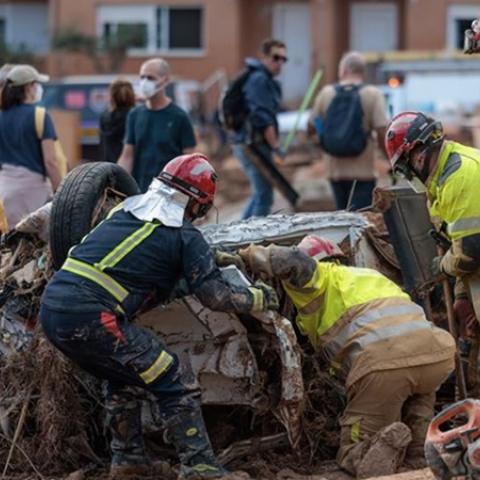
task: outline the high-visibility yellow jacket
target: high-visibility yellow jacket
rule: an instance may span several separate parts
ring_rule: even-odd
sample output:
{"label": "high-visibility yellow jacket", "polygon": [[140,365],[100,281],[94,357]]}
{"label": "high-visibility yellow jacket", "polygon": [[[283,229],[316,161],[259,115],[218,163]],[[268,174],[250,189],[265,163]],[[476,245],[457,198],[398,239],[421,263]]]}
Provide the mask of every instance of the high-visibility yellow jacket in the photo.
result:
{"label": "high-visibility yellow jacket", "polygon": [[451,141],[445,141],[440,152],[438,161],[428,185],[428,194],[431,216],[440,218],[447,223],[449,236],[454,240],[475,234],[480,233],[480,203],[479,199],[480,179],[480,151]]}
{"label": "high-visibility yellow jacket", "polygon": [[[284,279],[282,282],[287,293],[297,308],[298,314],[296,321],[303,333],[307,335],[316,350],[321,350],[334,368],[345,376],[348,387],[370,371],[392,369],[427,364],[454,358],[455,342],[449,333],[436,327],[426,319],[422,308],[415,304],[397,285],[375,270],[342,266],[334,263],[316,262],[316,269],[308,282],[299,287]],[[277,264],[273,258],[272,265]],[[276,255],[273,249],[272,256]]]}

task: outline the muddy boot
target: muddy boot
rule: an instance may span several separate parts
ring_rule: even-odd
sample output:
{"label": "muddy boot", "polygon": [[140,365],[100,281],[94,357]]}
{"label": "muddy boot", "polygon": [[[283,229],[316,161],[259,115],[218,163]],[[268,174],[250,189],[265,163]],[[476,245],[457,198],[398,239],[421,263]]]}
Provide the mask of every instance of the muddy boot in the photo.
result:
{"label": "muddy boot", "polygon": [[222,467],[218,461],[213,451],[200,409],[199,408],[191,411],[184,411],[173,416],[166,422],[166,437],[169,442],[173,443],[179,457],[181,465],[180,473],[178,479],[199,480],[203,479],[220,478],[230,473]]}
{"label": "muddy boot", "polygon": [[106,401],[107,417],[107,425],[111,432],[111,441],[110,445],[112,454],[112,459],[110,471],[110,479],[130,479],[139,478],[150,475],[151,470],[151,466],[147,457],[146,457],[141,424],[141,414],[140,403],[132,396],[114,395]]}
{"label": "muddy boot", "polygon": [[357,479],[362,479],[379,476],[394,474],[404,459],[407,446],[411,442],[412,438],[410,429],[403,423],[399,422],[395,422],[379,431],[371,440],[370,446],[358,465],[357,472]]}

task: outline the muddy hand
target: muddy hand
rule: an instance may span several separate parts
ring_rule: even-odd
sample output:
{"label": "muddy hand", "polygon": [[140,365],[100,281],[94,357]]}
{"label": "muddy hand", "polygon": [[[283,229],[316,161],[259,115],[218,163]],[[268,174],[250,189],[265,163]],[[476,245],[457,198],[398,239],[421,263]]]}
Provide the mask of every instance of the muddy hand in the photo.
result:
{"label": "muddy hand", "polygon": [[270,259],[270,248],[252,244],[250,246],[244,249],[240,249],[238,253],[243,260],[249,270],[256,274],[265,274],[269,279],[273,277],[272,269]]}
{"label": "muddy hand", "polygon": [[263,310],[268,311],[266,310],[270,310],[279,311],[279,299],[275,289],[265,283],[261,281],[254,282],[254,287],[260,289],[263,294]]}
{"label": "muddy hand", "polygon": [[239,254],[231,253],[220,250],[216,250],[215,255],[215,260],[217,265],[221,267],[225,267],[230,265],[234,265],[243,272],[246,272],[246,267],[244,262],[242,258]]}

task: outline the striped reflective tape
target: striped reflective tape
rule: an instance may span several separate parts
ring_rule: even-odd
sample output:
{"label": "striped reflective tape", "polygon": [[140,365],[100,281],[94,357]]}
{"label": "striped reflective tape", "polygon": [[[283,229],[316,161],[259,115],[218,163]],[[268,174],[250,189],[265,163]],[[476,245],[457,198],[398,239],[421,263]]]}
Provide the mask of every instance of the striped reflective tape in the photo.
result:
{"label": "striped reflective tape", "polygon": [[321,294],[306,305],[299,309],[299,313],[303,315],[309,315],[317,312],[322,306],[324,302],[324,299],[325,295]]}
{"label": "striped reflective tape", "polygon": [[[404,305],[391,305],[367,311],[365,314],[358,317],[349,324],[344,327],[332,340],[329,344],[329,350],[334,358],[338,352],[347,342],[351,338],[362,328],[369,324],[386,317],[393,317],[411,314],[424,315],[423,311],[417,304],[411,303]],[[364,337],[360,337],[355,341],[357,350],[365,347],[368,343],[385,338],[398,335],[405,333],[403,325],[410,326],[411,322],[397,326],[391,328],[393,329],[379,329]],[[425,320],[413,323],[418,323],[423,328],[430,328],[430,324]],[[412,327],[412,331],[417,328]],[[363,339],[367,336],[367,340]]]}
{"label": "striped reflective tape", "polygon": [[173,362],[173,357],[165,351],[162,351],[153,364],[146,370],[139,375],[145,383],[149,384],[153,382],[158,378],[170,367]]}
{"label": "striped reflective tape", "polygon": [[67,258],[67,259],[62,267],[62,269],[86,278],[98,284],[111,294],[118,302],[122,303],[129,294],[128,290],[111,277],[96,268],[96,267],[72,258]]}
{"label": "striped reflective tape", "polygon": [[360,439],[360,420],[358,420],[352,424],[350,436],[353,443],[358,443]]}
{"label": "striped reflective tape", "polygon": [[251,311],[263,311],[264,305],[264,295],[262,290],[258,288],[254,287],[249,287],[248,289],[252,295],[253,297],[253,305],[252,303]]}
{"label": "striped reflective tape", "polygon": [[480,217],[471,217],[469,218],[463,218],[449,224],[448,229],[449,233],[454,233],[462,231],[466,231],[474,229],[480,228]]}
{"label": "striped reflective tape", "polygon": [[152,224],[154,223],[145,223],[142,227],[138,229],[126,238],[120,243],[107,255],[99,262],[94,265],[102,271],[108,268],[112,268],[117,264],[129,253],[141,243],[149,236],[150,236],[155,229],[161,225],[160,223]]}

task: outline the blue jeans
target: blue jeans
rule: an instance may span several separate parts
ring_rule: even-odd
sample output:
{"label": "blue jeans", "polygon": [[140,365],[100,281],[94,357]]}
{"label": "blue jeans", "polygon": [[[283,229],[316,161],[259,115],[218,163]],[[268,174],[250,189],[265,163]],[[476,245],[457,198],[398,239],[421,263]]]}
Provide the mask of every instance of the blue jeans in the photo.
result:
{"label": "blue jeans", "polygon": [[[353,211],[370,206],[372,201],[372,192],[376,184],[375,180],[365,181],[357,180],[353,193],[350,208]],[[337,209],[339,210],[343,210],[347,208],[349,196],[355,180],[345,180],[335,181],[331,180],[330,182],[333,190]]]}
{"label": "blue jeans", "polygon": [[273,188],[256,167],[250,160],[244,149],[246,147],[242,144],[234,144],[232,147],[234,154],[241,164],[243,169],[251,184],[252,192],[248,202],[242,214],[242,220],[253,216],[265,216],[270,213],[273,202]]}

